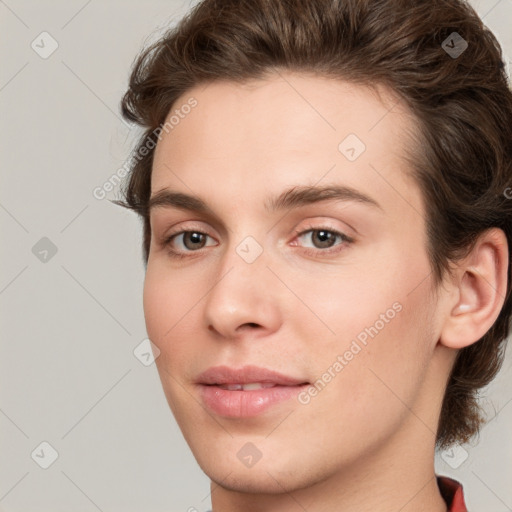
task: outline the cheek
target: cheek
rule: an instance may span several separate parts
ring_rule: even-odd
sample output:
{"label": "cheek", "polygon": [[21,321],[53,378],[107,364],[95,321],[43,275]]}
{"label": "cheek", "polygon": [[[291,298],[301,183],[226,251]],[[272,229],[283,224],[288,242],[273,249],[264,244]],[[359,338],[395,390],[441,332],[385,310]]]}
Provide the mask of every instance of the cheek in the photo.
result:
{"label": "cheek", "polygon": [[[179,364],[180,359],[184,356],[183,351],[191,345],[189,340],[193,338],[193,333],[189,330],[194,312],[194,306],[200,298],[200,292],[195,293],[190,291],[196,289],[180,281],[178,273],[166,271],[155,264],[149,263],[147,269],[144,283],[143,296],[143,307],[147,333],[152,342],[160,349],[160,356],[156,362],[161,364],[165,362],[166,366]],[[170,359],[171,347],[173,357]],[[186,294],[181,290],[187,290]]]}
{"label": "cheek", "polygon": [[[425,254],[402,247],[389,247],[389,251],[383,250],[379,257],[348,270],[333,274],[335,278],[322,280],[303,277],[300,286],[307,303],[324,325],[315,319],[312,323],[310,317],[301,321],[304,338],[312,341],[309,351],[312,355],[311,372],[318,378],[325,374],[324,380],[329,380],[329,372],[335,375],[336,385],[326,385],[331,391],[323,397],[327,399],[335,389],[355,405],[346,409],[354,411],[366,404],[394,400],[400,405],[393,392],[404,399],[412,398],[419,388],[435,343],[431,329],[432,304],[429,293],[431,283],[429,262]],[[334,393],[330,398],[337,399]]]}
{"label": "cheek", "polygon": [[[179,274],[163,269],[156,264],[149,263],[147,268],[143,292],[143,306],[147,333],[149,338],[159,349],[160,353],[155,362],[167,401],[173,414],[180,423],[184,414],[190,414],[184,411],[183,404],[189,403],[190,395],[185,391],[184,383],[188,382],[191,364],[197,357],[197,348],[192,342],[197,336],[197,316],[194,318],[194,306],[200,300],[201,292],[196,288],[188,286],[180,280]],[[185,294],[180,290],[189,290]]]}
{"label": "cheek", "polygon": [[[301,304],[291,299],[294,308],[283,304],[283,315],[287,315],[292,324],[300,324],[304,332],[304,339],[311,339],[327,348],[331,346],[340,351],[356,337],[362,341],[373,339],[370,333],[378,332],[380,337],[382,333],[408,329],[411,325],[406,321],[414,312],[423,311],[425,307],[423,294],[430,280],[424,278],[429,276],[430,271],[428,260],[418,253],[412,261],[401,247],[389,245],[380,247],[379,259],[367,254],[356,262],[351,261],[342,266],[326,268],[320,272],[297,272],[294,276],[286,276],[293,285],[295,294],[301,299]],[[419,284],[425,279],[425,286]]]}
{"label": "cheek", "polygon": [[171,328],[174,322],[174,314],[176,303],[173,295],[166,286],[166,281],[165,277],[159,277],[158,273],[154,271],[152,266],[148,265],[144,282],[143,297],[143,307],[147,331],[150,339],[158,346],[161,351],[165,348],[162,343],[163,334]]}

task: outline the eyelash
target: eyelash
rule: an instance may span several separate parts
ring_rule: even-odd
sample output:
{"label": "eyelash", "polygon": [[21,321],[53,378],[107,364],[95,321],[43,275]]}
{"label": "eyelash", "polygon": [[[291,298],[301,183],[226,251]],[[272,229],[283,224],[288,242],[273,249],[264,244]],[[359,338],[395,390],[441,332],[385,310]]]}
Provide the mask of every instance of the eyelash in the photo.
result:
{"label": "eyelash", "polygon": [[[310,226],[302,230],[297,230],[294,232],[297,238],[309,232],[321,231],[325,231],[339,237],[343,243],[339,244],[334,248],[330,248],[325,250],[319,249],[315,249],[305,248],[304,253],[309,256],[318,256],[320,252],[324,256],[330,256],[338,253],[344,249],[346,245],[353,243],[354,239],[334,229],[328,227],[316,226]],[[206,236],[210,236],[206,233],[197,229],[188,229],[173,233],[164,239],[163,244],[168,250],[170,257],[178,259],[188,258],[191,255],[181,253],[170,248],[173,239],[180,235],[188,233],[198,233]],[[196,251],[186,251],[189,253],[200,253],[201,249]]]}

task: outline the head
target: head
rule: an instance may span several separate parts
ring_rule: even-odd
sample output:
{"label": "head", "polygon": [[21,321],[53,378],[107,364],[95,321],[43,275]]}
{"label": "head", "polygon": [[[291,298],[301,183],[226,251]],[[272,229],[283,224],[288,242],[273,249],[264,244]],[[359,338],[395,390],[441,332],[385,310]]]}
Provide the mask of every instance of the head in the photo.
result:
{"label": "head", "polygon": [[[137,58],[122,105],[123,116],[144,128],[121,203],[141,215],[144,230],[143,255],[146,268],[144,306],[148,335],[161,352],[156,362],[168,402],[200,466],[219,482],[244,450],[253,450],[262,472],[240,465],[231,485],[256,490],[272,476],[297,488],[351,466],[412,437],[443,447],[472,439],[483,422],[476,395],[499,371],[512,310],[509,248],[512,238],[512,150],[512,100],[498,43],[467,4],[459,1],[339,0],[290,1],[255,0],[205,0]],[[212,365],[240,366],[260,365],[307,383],[295,400],[286,401],[260,415],[240,419],[213,412],[202,402],[197,377]],[[468,43],[461,55],[449,54],[455,31]]]}

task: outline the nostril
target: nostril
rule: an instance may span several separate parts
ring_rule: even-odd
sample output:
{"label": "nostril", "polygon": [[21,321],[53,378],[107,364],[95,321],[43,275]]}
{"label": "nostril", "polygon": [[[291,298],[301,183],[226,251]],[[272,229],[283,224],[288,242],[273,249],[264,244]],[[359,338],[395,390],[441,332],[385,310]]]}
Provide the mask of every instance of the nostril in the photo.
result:
{"label": "nostril", "polygon": [[260,325],[256,323],[252,322],[247,322],[239,327],[239,330],[243,330],[248,328],[252,328],[256,327],[256,328],[260,327]]}

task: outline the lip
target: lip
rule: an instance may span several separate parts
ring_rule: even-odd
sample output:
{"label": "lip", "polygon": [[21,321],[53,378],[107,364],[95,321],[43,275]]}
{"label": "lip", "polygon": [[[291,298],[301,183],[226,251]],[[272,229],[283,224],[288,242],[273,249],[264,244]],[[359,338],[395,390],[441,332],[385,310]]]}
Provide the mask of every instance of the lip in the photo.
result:
{"label": "lip", "polygon": [[227,384],[244,384],[256,382],[262,382],[271,383],[281,386],[293,386],[305,383],[304,379],[298,379],[261,367],[248,365],[237,369],[226,366],[217,366],[209,368],[198,376],[197,381],[200,384],[210,385]]}
{"label": "lip", "polygon": [[[228,417],[254,417],[274,406],[297,396],[298,393],[310,384],[302,379],[298,379],[261,367],[249,365],[239,368],[232,368],[225,366],[217,366],[209,368],[198,376],[197,381],[201,398],[206,407],[217,415]],[[230,390],[221,388],[220,385],[239,384],[248,384],[250,383],[272,384],[274,386],[259,389],[245,390]]]}

